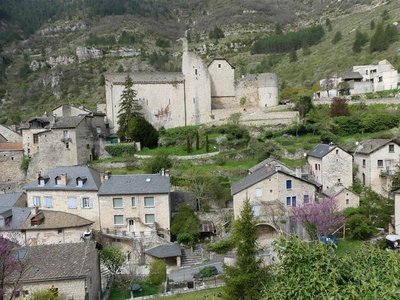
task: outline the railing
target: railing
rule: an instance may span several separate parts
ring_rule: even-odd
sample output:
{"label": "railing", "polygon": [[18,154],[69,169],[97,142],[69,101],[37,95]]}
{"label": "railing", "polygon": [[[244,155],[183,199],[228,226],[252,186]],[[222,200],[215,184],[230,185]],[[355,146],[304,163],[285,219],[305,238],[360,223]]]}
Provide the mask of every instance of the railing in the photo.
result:
{"label": "railing", "polygon": [[103,234],[111,236],[119,237],[134,238],[138,238],[149,237],[157,235],[157,231],[156,230],[142,231],[135,231],[133,232],[125,230],[120,229],[108,228],[103,228],[101,231]]}

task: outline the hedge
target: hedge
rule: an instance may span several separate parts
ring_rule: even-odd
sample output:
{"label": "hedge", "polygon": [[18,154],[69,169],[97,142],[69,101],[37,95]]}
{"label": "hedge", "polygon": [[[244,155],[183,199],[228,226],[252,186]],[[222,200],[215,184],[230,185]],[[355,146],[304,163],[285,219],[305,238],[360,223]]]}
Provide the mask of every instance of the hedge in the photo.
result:
{"label": "hedge", "polygon": [[136,149],[136,147],[134,143],[125,143],[121,144],[110,144],[105,146],[105,149],[111,156],[116,157],[127,155],[132,155],[135,153]]}

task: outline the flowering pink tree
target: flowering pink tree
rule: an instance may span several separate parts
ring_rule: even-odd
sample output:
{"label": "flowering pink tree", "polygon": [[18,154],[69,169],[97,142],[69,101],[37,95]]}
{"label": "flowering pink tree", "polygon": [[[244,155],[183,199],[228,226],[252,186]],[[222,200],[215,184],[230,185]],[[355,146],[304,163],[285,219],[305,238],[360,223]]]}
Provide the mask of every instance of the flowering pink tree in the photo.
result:
{"label": "flowering pink tree", "polygon": [[327,198],[319,202],[308,203],[298,207],[293,207],[292,209],[293,217],[292,215],[293,220],[299,223],[303,224],[308,234],[311,239],[317,239],[321,236],[331,234],[341,226],[344,224],[344,217],[343,213],[338,210],[337,204],[335,198]]}
{"label": "flowering pink tree", "polygon": [[[18,288],[21,278],[27,266],[26,261],[22,261],[16,257],[16,253],[13,249],[15,248],[15,244],[9,240],[0,235],[0,300],[6,299],[5,296],[6,288],[6,282],[10,293],[7,299],[13,299],[15,294],[15,292]],[[9,284],[9,280],[13,282],[12,284]]]}

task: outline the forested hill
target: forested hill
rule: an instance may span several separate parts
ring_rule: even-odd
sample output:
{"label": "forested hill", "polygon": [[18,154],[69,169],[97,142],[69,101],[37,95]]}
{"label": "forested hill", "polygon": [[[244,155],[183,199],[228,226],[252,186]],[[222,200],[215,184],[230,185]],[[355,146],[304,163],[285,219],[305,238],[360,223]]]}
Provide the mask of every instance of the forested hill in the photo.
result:
{"label": "forested hill", "polygon": [[[197,51],[207,61],[216,56],[225,56],[236,67],[237,75],[270,71],[277,72],[284,85],[308,85],[320,77],[349,66],[354,62],[370,63],[374,60],[391,55],[397,44],[397,32],[387,49],[369,52],[368,43],[374,32],[370,27],[370,21],[374,19],[378,25],[385,10],[390,11],[382,27],[400,20],[399,1],[367,0],[263,0],[48,0],[0,0],[0,123],[18,122],[22,118],[51,109],[55,105],[67,102],[94,107],[96,103],[104,101],[104,74],[109,72],[142,70],[151,71],[179,71],[181,45],[176,41],[187,29],[191,49]],[[353,55],[352,45],[357,29],[364,34],[359,52]],[[342,35],[336,44],[331,42],[337,31]],[[335,54],[326,57],[328,51]]]}

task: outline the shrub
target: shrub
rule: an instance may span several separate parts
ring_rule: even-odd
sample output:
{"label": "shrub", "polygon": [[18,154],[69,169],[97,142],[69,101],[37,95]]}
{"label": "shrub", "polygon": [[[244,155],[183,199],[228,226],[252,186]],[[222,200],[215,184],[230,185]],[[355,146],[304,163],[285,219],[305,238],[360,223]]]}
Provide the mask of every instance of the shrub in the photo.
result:
{"label": "shrub", "polygon": [[159,285],[165,281],[166,279],[166,263],[162,260],[155,260],[150,264],[150,268],[148,278],[150,282],[151,283],[155,285]]}
{"label": "shrub", "polygon": [[147,160],[143,163],[143,169],[148,173],[152,174],[160,172],[161,169],[168,169],[172,167],[172,161],[167,153],[160,153]]}
{"label": "shrub", "polygon": [[30,161],[31,160],[29,156],[24,155],[22,159],[20,167],[22,171],[23,170],[26,174],[27,172],[29,167]]}
{"label": "shrub", "polygon": [[234,249],[235,245],[235,243],[233,239],[226,239],[228,240],[223,240],[210,245],[207,248],[207,250],[214,252],[218,254],[225,254],[230,251]]}
{"label": "shrub", "polygon": [[118,157],[128,155],[132,155],[135,153],[136,149],[136,147],[134,143],[123,143],[121,144],[110,144],[105,146],[105,149],[110,155],[114,157]]}

